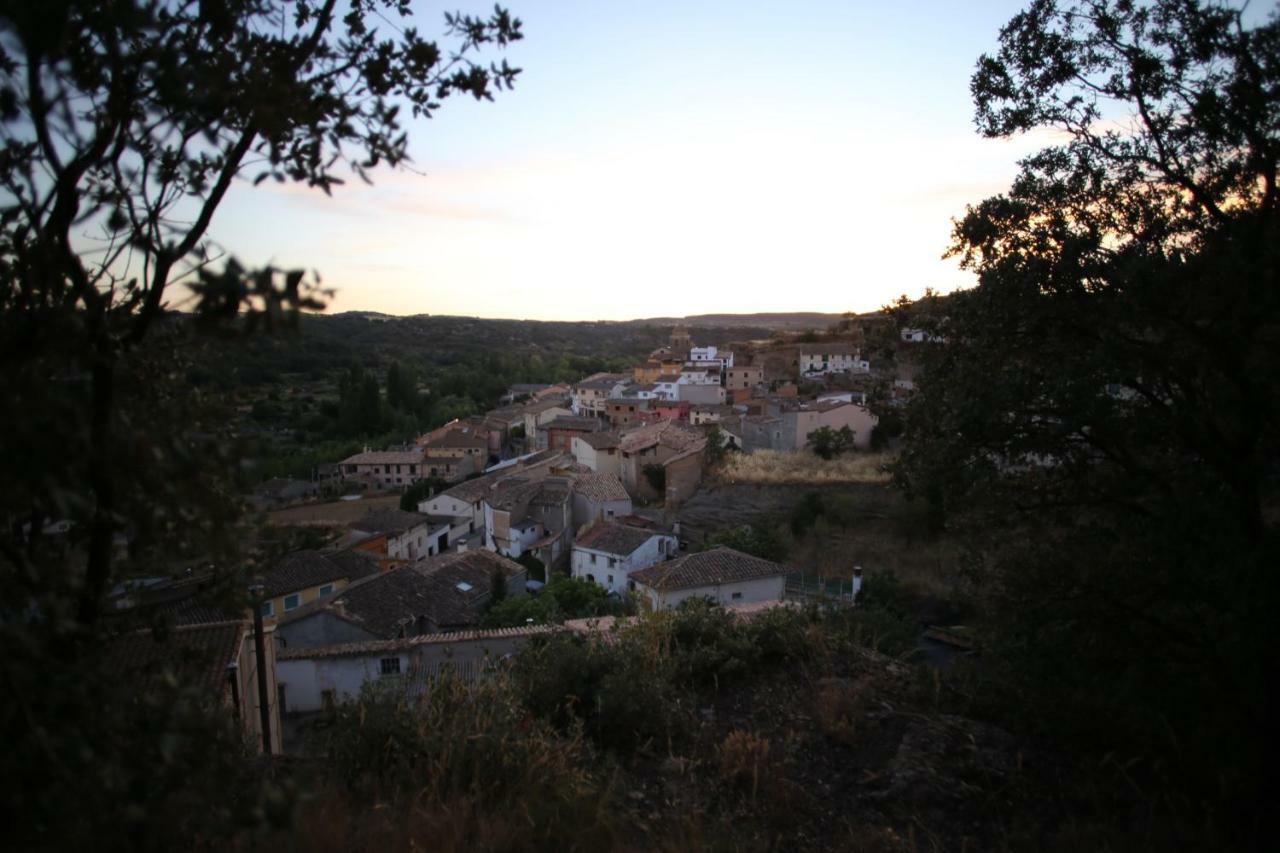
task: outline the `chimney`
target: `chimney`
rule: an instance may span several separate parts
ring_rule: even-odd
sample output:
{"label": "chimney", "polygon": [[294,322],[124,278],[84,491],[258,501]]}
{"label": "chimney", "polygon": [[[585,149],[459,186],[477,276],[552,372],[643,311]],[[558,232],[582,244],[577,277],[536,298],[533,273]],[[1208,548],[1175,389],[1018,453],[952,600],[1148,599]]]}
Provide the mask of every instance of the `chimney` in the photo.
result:
{"label": "chimney", "polygon": [[853,569],[853,574],[851,582],[851,598],[856,602],[862,586],[862,573],[863,571],[861,566],[855,566]]}

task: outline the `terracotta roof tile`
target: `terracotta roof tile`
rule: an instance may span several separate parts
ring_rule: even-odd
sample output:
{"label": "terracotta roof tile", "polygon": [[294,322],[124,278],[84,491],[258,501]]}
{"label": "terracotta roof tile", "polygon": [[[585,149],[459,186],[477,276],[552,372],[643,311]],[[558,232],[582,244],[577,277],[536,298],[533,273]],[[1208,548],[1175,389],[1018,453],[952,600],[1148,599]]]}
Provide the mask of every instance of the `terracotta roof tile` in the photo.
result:
{"label": "terracotta roof tile", "polygon": [[630,579],[656,590],[665,591],[701,587],[784,575],[791,571],[787,566],[758,558],[729,548],[721,547],[709,551],[691,554],[632,573]]}

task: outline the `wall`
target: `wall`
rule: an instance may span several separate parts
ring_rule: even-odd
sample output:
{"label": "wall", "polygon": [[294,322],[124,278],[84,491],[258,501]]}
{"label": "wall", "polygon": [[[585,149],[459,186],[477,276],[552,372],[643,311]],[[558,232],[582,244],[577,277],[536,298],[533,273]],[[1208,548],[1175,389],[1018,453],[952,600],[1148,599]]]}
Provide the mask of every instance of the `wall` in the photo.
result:
{"label": "wall", "polygon": [[698,452],[665,464],[666,478],[665,501],[669,504],[676,504],[688,499],[697,489],[702,479],[703,467],[702,453]]}
{"label": "wall", "polygon": [[[587,579],[589,574],[592,580],[609,591],[621,595],[629,594],[630,586],[628,579],[630,573],[661,562],[678,551],[677,540],[671,536],[655,534],[634,552],[624,557],[600,551],[575,546],[572,552],[571,573],[574,578]],[[615,565],[609,566],[609,559],[615,560]],[[614,581],[609,581],[611,575]]]}
{"label": "wall", "polygon": [[[474,679],[488,660],[496,660],[517,652],[529,638],[517,635],[513,636],[486,637],[411,645],[391,650],[369,652],[363,655],[335,657],[287,659],[278,662],[279,679],[285,686],[287,711],[291,713],[315,712],[324,708],[324,691],[333,691],[334,702],[357,700],[366,681],[412,692],[420,690],[426,680],[436,676],[447,666],[465,678]],[[400,662],[401,676],[383,676],[379,673],[383,658],[397,658]]]}
{"label": "wall", "polygon": [[598,519],[610,519],[631,514],[634,506],[629,498],[611,501],[596,501],[576,492],[573,496],[573,525],[579,528]]}
{"label": "wall", "polygon": [[725,397],[724,389],[718,385],[704,385],[687,384],[678,386],[679,401],[695,404],[709,404],[716,405],[724,403]]}
{"label": "wall", "polygon": [[[329,596],[345,587],[348,583],[347,578],[340,578],[295,592],[300,596],[299,607],[316,600],[320,597],[319,592],[322,586],[331,585],[333,588]],[[264,617],[270,621],[278,618],[287,612],[284,607],[284,599],[294,592],[271,599],[272,610],[269,615],[264,612]]]}
{"label": "wall", "polygon": [[[257,658],[253,627],[243,632],[235,661],[236,688],[240,701],[240,720],[254,749],[261,750],[262,741],[261,708],[259,700]],[[278,666],[273,626],[265,626],[264,631],[264,649],[269,721],[273,754],[279,754],[281,750],[280,709],[278,705],[277,692]]]}
{"label": "wall", "polygon": [[673,609],[686,599],[695,598],[708,598],[718,604],[739,604],[764,601],[782,600],[785,588],[785,575],[738,582],[662,592],[645,587],[642,591],[655,609]]}

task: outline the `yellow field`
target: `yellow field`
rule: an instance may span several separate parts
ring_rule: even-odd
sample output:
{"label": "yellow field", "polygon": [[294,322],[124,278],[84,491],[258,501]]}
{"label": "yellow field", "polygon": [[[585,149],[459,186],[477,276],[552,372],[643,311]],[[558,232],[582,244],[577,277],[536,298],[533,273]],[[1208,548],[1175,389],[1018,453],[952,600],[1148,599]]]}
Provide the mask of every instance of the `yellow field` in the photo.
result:
{"label": "yellow field", "polygon": [[884,470],[893,457],[886,453],[853,453],[825,461],[808,450],[784,451],[760,451],[750,454],[732,453],[715,473],[716,479],[726,483],[782,485],[789,484],[834,485],[848,483],[887,483],[890,475]]}

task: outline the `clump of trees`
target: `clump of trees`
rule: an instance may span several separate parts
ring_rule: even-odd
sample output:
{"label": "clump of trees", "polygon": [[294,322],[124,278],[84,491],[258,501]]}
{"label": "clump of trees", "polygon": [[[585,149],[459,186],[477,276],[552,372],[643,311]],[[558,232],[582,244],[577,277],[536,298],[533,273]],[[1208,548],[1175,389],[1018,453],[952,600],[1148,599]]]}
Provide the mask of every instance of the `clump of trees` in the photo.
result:
{"label": "clump of trees", "polygon": [[806,444],[823,460],[829,460],[852,450],[855,446],[855,435],[851,427],[845,426],[835,429],[825,426],[812,430]]}
{"label": "clump of trees", "polygon": [[1214,2],[1087,0],[1075,3],[1034,2],[1001,31],[999,51],[980,59],[972,84],[980,133],[994,138],[1049,127],[1064,141],[1026,158],[1010,190],[971,206],[955,224],[951,253],[978,276],[978,287],[953,294],[921,321],[946,344],[924,348],[918,394],[909,406],[899,483],[935,508],[938,522],[973,536],[976,575],[989,605],[991,648],[1028,718],[1093,755],[1108,753],[1172,812],[1203,815],[1179,828],[1208,831],[1214,822],[1249,835],[1265,772],[1259,747],[1269,730],[1268,647],[1280,545],[1276,524],[1280,388],[1280,189],[1280,21]]}
{"label": "clump of trees", "polygon": [[[0,814],[19,848],[172,847],[176,834],[212,845],[265,814],[257,789],[234,776],[246,768],[236,750],[201,718],[184,672],[155,683],[115,684],[107,647],[121,625],[106,615],[108,593],[120,579],[163,572],[177,558],[214,566],[231,608],[247,604],[239,554],[238,502],[227,481],[239,462],[224,435],[226,419],[207,417],[220,403],[185,384],[224,367],[188,342],[199,333],[239,342],[246,334],[292,328],[302,312],[321,308],[327,292],[304,270],[244,269],[210,240],[210,225],[231,184],[238,179],[300,183],[328,194],[345,179],[406,160],[408,118],[429,116],[455,94],[485,99],[515,82],[516,68],[479,60],[482,52],[521,38],[519,21],[500,8],[487,17],[447,14],[445,40],[430,41],[406,24],[410,6],[397,0],[369,0],[340,8],[336,0],[229,0],[217,3],[67,1],[0,5],[0,380],[0,403],[9,416],[0,425],[0,477],[8,486],[0,497],[0,679],[14,691],[0,711],[0,729],[11,746],[0,760],[0,775],[26,796],[5,798]],[[45,526],[67,520],[71,530],[57,548],[42,540]],[[173,284],[181,278],[186,317],[172,315]],[[58,801],[80,804],[72,816]]]}

